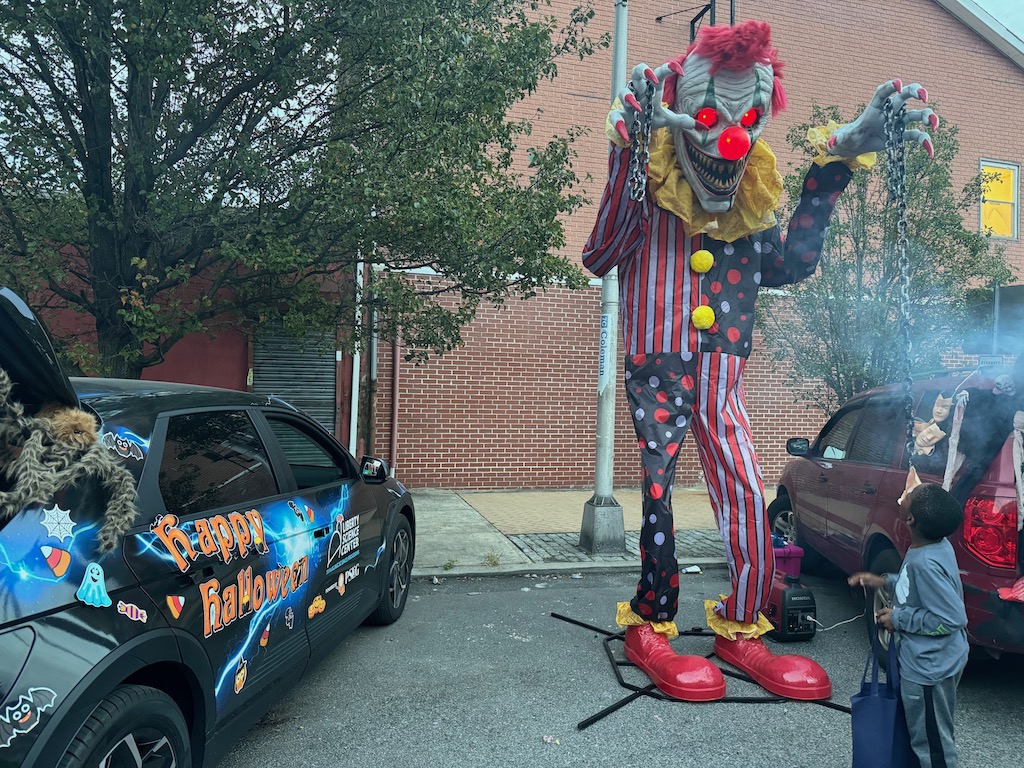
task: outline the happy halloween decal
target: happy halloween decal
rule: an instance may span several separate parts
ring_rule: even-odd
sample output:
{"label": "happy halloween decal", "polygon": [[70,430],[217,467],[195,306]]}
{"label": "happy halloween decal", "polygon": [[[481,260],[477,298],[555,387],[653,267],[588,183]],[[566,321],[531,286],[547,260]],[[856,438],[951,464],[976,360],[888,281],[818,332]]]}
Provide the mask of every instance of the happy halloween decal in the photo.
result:
{"label": "happy halloween decal", "polygon": [[[166,513],[153,523],[152,532],[164,544],[181,573],[187,573],[200,555],[216,557],[226,564],[236,559],[245,559],[252,552],[262,555],[268,552],[263,519],[256,509],[244,513],[236,512],[197,519],[189,524],[195,531],[191,534],[180,527],[178,516]],[[259,611],[265,603],[281,601],[309,580],[309,555],[296,559],[293,563],[269,569],[264,573],[254,575],[251,566],[239,570],[234,584],[222,585],[219,579],[211,578],[198,584],[203,607],[204,636],[209,637],[239,619]]]}

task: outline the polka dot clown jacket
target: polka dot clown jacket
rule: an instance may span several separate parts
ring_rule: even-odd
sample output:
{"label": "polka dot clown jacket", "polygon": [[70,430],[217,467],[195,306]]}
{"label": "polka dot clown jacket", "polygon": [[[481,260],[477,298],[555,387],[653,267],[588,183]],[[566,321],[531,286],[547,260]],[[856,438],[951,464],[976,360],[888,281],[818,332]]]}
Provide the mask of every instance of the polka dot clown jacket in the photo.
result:
{"label": "polka dot clown jacket", "polygon": [[[745,357],[750,356],[756,295],[760,287],[775,287],[794,283],[812,275],[817,268],[824,236],[838,196],[849,183],[853,173],[844,163],[812,164],[785,239],[778,224],[727,243],[704,234],[690,235],[680,217],[656,204],[649,193],[640,203],[629,198],[629,149],[613,145],[609,160],[609,180],[602,197],[597,222],[583,252],[583,264],[599,277],[618,266],[624,354],[665,352],[717,352]],[[706,252],[693,259],[695,252],[709,250],[714,260],[709,266]]]}

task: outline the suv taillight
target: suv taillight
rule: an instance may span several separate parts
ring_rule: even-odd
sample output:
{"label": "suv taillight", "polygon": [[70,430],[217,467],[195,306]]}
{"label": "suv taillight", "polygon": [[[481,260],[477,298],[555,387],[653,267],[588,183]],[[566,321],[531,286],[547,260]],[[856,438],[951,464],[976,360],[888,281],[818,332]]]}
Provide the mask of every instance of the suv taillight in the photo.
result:
{"label": "suv taillight", "polygon": [[1016,501],[986,497],[970,497],[964,508],[963,540],[967,549],[984,562],[995,567],[1004,568],[1016,568],[1018,538]]}

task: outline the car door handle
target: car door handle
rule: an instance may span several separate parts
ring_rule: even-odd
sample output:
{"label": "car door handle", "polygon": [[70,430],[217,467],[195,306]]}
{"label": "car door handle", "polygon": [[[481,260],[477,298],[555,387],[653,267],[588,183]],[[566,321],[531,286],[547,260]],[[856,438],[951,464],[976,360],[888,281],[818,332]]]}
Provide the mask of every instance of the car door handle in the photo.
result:
{"label": "car door handle", "polygon": [[327,536],[330,530],[330,526],[326,526],[315,530],[314,535],[314,539],[319,539],[323,538]]}
{"label": "car door handle", "polygon": [[865,495],[873,495],[876,493],[876,489],[870,483],[866,482],[862,485],[861,490]]}
{"label": "car door handle", "polygon": [[820,483],[824,483],[828,481],[828,477],[826,474],[822,473],[818,475],[818,480]]}
{"label": "car door handle", "polygon": [[192,570],[188,575],[192,582],[197,584],[214,576],[214,568],[211,564],[204,567]]}

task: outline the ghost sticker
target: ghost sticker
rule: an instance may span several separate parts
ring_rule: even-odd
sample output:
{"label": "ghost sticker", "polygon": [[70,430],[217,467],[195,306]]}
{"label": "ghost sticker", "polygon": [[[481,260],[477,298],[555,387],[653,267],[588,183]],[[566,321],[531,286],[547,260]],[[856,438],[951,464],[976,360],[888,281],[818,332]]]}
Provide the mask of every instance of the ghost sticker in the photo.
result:
{"label": "ghost sticker", "polygon": [[55,692],[48,688],[42,687],[29,688],[27,693],[21,696],[12,704],[0,711],[0,748],[8,747],[17,736],[33,730],[39,724],[39,714],[53,707],[55,700]]}
{"label": "ghost sticker", "polygon": [[104,571],[98,563],[89,563],[86,567],[82,583],[76,593],[78,599],[88,605],[95,607],[108,607],[113,603],[106,592]]}
{"label": "ghost sticker", "polygon": [[288,630],[292,630],[294,625],[294,612],[290,606],[285,613],[285,622]]}

